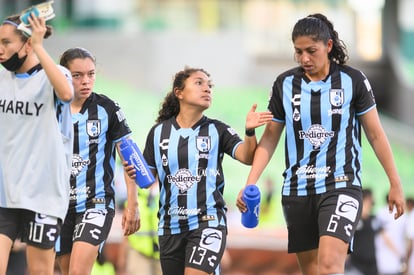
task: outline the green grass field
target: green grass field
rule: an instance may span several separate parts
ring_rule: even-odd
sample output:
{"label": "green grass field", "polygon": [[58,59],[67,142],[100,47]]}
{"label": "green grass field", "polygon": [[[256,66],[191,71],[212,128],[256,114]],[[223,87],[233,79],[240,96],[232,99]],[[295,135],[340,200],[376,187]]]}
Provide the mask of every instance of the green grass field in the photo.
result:
{"label": "green grass field", "polygon": [[[98,75],[95,90],[100,93],[104,93],[120,104],[127,118],[133,133],[133,138],[143,151],[146,136],[156,117],[161,103],[166,93],[170,83],[166,82],[166,90],[156,92],[137,90],[123,83],[101,79]],[[213,105],[205,112],[208,117],[220,119],[230,125],[242,134],[244,129],[245,116],[253,103],[257,103],[259,111],[266,110],[269,88],[252,87],[232,88],[216,86],[214,90]],[[388,190],[388,182],[386,176],[367,141],[363,140],[363,181],[364,187],[369,187],[373,189],[376,200],[376,207],[384,206],[385,196]],[[226,181],[225,196],[229,209],[235,208],[236,195],[245,183],[249,169],[250,168],[226,156],[224,160],[224,170]],[[412,168],[414,161],[414,155],[413,148],[405,148],[395,144],[391,141],[396,161],[407,196],[414,196],[414,185],[410,182],[414,177],[414,172]],[[271,162],[267,167],[258,186],[264,186],[261,182],[269,177],[274,181],[277,196],[273,199],[280,202],[280,186],[284,164],[283,147],[283,141],[279,145]],[[275,203],[276,210],[274,224],[279,225],[283,223],[283,218],[279,203]],[[261,127],[257,132],[259,138],[263,130]]]}

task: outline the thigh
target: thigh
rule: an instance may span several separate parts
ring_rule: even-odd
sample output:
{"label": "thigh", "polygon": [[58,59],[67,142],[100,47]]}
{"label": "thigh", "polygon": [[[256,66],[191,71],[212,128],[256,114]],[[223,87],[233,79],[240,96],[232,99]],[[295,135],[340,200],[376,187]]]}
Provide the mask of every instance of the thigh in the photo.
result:
{"label": "thigh", "polygon": [[309,250],[301,252],[296,253],[296,255],[300,269],[303,275],[304,274],[318,274],[318,249],[311,249],[313,250]]}
{"label": "thigh", "polygon": [[183,233],[182,234],[159,236],[160,260],[162,271],[164,275],[182,275],[184,274],[186,249],[187,239],[186,240],[187,234]]}
{"label": "thigh", "polygon": [[338,238],[326,235],[322,236],[321,235],[318,252],[318,256],[319,274],[344,274],[345,263],[347,255],[349,244]]}
{"label": "thigh", "polygon": [[53,274],[55,258],[55,251],[53,247],[47,249],[34,246],[28,243],[26,248],[27,262],[29,274]]}
{"label": "thigh", "polygon": [[186,247],[186,266],[198,270],[203,271],[208,274],[214,273],[219,267],[220,262],[223,256],[226,245],[227,231],[225,227],[219,227],[217,228],[203,228],[191,231],[187,238],[188,240]]}
{"label": "thigh", "polygon": [[23,231],[21,237],[22,241],[25,242],[32,247],[34,247],[47,250],[52,249],[54,256],[54,248],[59,235],[61,230],[62,222],[59,218],[39,213],[34,212],[29,210],[22,210],[22,216]]}
{"label": "thigh", "polygon": [[70,254],[69,273],[78,274],[78,272],[85,272],[89,273],[92,271],[93,265],[107,238],[113,221],[114,213],[113,211],[104,209],[89,209],[82,213],[76,215],[76,220],[73,233],[73,241],[72,250]]}
{"label": "thigh", "polygon": [[12,240],[8,237],[6,235],[0,234],[0,274],[5,274],[6,272],[8,262],[9,258],[10,251],[12,246]]}
{"label": "thigh", "polygon": [[91,274],[92,269],[95,262],[98,256],[99,245],[93,245],[89,243],[81,241],[76,241],[73,245],[72,251],[70,255],[69,274]]}
{"label": "thigh", "polygon": [[353,237],[359,220],[361,215],[362,207],[362,194],[360,190],[356,189],[347,189],[343,188],[332,191],[322,195],[319,204],[319,226],[320,236],[331,236],[339,239],[346,243],[350,243]]}
{"label": "thigh", "polygon": [[[68,254],[72,251],[73,241],[73,234],[76,223],[76,217],[78,214],[71,212],[66,215],[64,222],[62,226],[61,233],[56,243],[55,250],[56,248],[56,253],[58,257],[59,263],[62,264],[61,261],[67,262],[67,266],[68,268],[69,261],[68,259],[64,260],[62,255],[66,255]],[[70,256],[66,257],[64,258],[70,258],[68,257]]]}
{"label": "thigh", "polygon": [[5,274],[6,272],[10,251],[12,247],[13,242],[17,237],[20,227],[20,223],[19,219],[20,215],[20,210],[14,209],[4,208],[0,208],[0,274]]}
{"label": "thigh", "polygon": [[73,242],[75,243],[79,241],[88,243],[94,246],[98,245],[102,246],[104,242],[107,238],[112,225],[114,215],[114,211],[111,209],[87,209],[84,213],[76,215],[76,223],[74,228],[73,237]]}
{"label": "thigh", "polygon": [[317,211],[315,202],[318,198],[317,194],[312,196],[296,196],[298,197],[283,196],[282,201],[283,211],[288,231],[288,253],[296,253],[310,250],[317,249],[319,242],[319,235],[317,217]]}
{"label": "thigh", "polygon": [[22,214],[22,210],[20,209],[2,208],[0,206],[0,235],[3,235],[7,237],[13,242],[17,237],[21,231],[22,229],[21,218]]}

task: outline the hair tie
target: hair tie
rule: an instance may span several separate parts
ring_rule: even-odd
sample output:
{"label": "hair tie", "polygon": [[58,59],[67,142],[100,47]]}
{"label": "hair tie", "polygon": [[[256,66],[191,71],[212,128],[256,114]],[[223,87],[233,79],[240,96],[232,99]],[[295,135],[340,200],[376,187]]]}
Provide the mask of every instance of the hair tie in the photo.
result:
{"label": "hair tie", "polygon": [[10,20],[5,20],[4,19],[3,24],[9,24],[15,26],[17,29],[18,25],[18,24]]}

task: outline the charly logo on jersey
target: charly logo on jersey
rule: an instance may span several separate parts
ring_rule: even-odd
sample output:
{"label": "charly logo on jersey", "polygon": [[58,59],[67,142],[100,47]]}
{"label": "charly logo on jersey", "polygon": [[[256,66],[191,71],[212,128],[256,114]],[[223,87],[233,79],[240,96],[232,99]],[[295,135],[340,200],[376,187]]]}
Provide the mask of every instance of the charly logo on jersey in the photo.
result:
{"label": "charly logo on jersey", "polygon": [[203,153],[205,153],[209,151],[211,146],[211,137],[209,136],[197,136],[196,139],[196,144],[197,150]]}
{"label": "charly logo on jersey", "polygon": [[330,104],[335,107],[339,107],[343,105],[344,101],[344,90],[342,89],[330,89]]}
{"label": "charly logo on jersey", "polygon": [[164,139],[159,143],[159,147],[163,150],[167,150],[169,145],[169,139]]}
{"label": "charly logo on jersey", "polygon": [[193,175],[189,169],[183,168],[177,171],[175,175],[169,175],[167,176],[168,182],[173,184],[177,186],[177,187],[181,192],[185,192],[190,189],[193,185],[201,180],[201,176],[195,175]]}
{"label": "charly logo on jersey", "polygon": [[329,138],[335,137],[334,136],[334,131],[327,131],[322,125],[318,124],[312,124],[306,132],[302,130],[300,131],[299,132],[299,138],[302,139],[306,139],[313,145],[314,149],[315,150],[319,149],[322,144]]}
{"label": "charly logo on jersey", "polygon": [[292,117],[295,122],[299,121],[301,117],[300,113],[297,107],[298,106],[300,106],[301,95],[299,94],[295,94],[291,99],[292,105],[295,106],[294,108]]}
{"label": "charly logo on jersey", "polygon": [[86,125],[87,130],[87,134],[91,137],[98,137],[101,132],[101,124],[100,120],[87,120]]}
{"label": "charly logo on jersey", "polygon": [[72,158],[72,162],[71,175],[74,177],[78,176],[81,171],[82,171],[84,167],[88,166],[90,164],[90,160],[85,160],[78,154],[73,154]]}
{"label": "charly logo on jersey", "polygon": [[300,106],[301,96],[300,94],[295,94],[291,99],[291,101],[294,107],[295,106]]}

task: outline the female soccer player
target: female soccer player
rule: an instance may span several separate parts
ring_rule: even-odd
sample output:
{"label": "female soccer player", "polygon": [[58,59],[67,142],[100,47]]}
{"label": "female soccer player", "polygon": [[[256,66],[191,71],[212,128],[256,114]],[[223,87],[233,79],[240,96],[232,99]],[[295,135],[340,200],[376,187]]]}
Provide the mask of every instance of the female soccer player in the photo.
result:
{"label": "female soccer player", "polygon": [[[390,212],[395,207],[395,219],[404,213],[404,198],[401,185],[388,140],[380,123],[371,87],[364,73],[345,65],[347,57],[346,49],[330,21],[323,14],[312,14],[298,21],[293,28],[292,37],[296,60],[300,65],[279,75],[274,83],[268,107],[274,117],[272,122],[268,123],[255,153],[254,160],[246,184],[256,183],[274,153],[283,129],[286,128],[285,153],[286,167],[282,192],[282,203],[288,230],[288,251],[296,253],[303,274],[343,274],[345,261],[356,226],[360,218],[362,202],[361,179],[361,125],[390,181],[389,204]],[[242,211],[247,210],[240,192],[236,206]]]}
{"label": "female soccer player", "polygon": [[[90,274],[96,258],[109,234],[115,212],[114,187],[115,151],[118,150],[122,139],[131,136],[131,131],[127,124],[125,116],[119,106],[113,101],[104,95],[93,92],[96,72],[95,58],[88,50],[76,47],[66,50],[60,58],[60,64],[68,68],[72,76],[75,95],[71,105],[74,139],[72,169],[70,181],[70,199],[69,210],[63,225],[60,239],[57,245],[58,262],[63,274]],[[125,236],[135,233],[139,228],[140,224],[138,209],[136,183],[126,175],[127,201],[127,208],[121,221]]]}
{"label": "female soccer player", "polygon": [[[161,267],[164,275],[178,275],[219,274],[219,264],[225,250],[227,230],[226,213],[226,207],[223,195],[225,182],[222,166],[223,156],[227,154],[245,164],[251,164],[253,155],[257,145],[254,129],[270,121],[273,116],[268,112],[255,112],[257,105],[253,105],[246,118],[246,134],[244,140],[229,126],[220,121],[206,117],[203,112],[210,107],[212,100],[212,83],[209,74],[203,69],[187,67],[175,75],[172,90],[167,94],[160,110],[156,123],[152,128],[149,133],[144,151],[144,157],[159,179],[160,189],[159,225],[158,229]],[[133,166],[126,166],[129,175],[136,175]]]}
{"label": "female soccer player", "polygon": [[32,14],[28,19],[31,31],[31,37],[26,36],[17,27],[21,23],[19,15],[9,16],[0,24],[0,62],[4,68],[0,73],[0,270],[0,274],[5,274],[11,248],[15,239],[20,238],[27,243],[27,253],[28,273],[33,274],[53,274],[55,255],[54,246],[68,208],[69,194],[70,157],[72,152],[72,131],[69,104],[73,96],[70,73],[64,68],[56,65],[43,46],[43,39],[51,36],[51,28],[45,24],[45,20]]}

